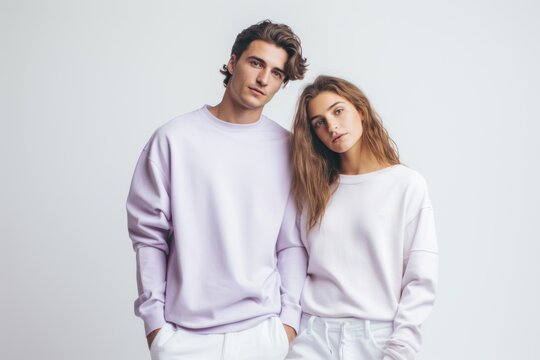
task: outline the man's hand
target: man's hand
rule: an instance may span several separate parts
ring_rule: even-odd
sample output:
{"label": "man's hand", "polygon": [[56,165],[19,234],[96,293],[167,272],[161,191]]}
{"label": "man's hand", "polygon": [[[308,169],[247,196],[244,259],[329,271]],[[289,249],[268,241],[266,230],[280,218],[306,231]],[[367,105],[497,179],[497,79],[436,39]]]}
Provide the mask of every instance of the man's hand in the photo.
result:
{"label": "man's hand", "polygon": [[147,335],[147,338],[148,348],[150,348],[152,343],[153,343],[154,339],[160,330],[162,328],[159,328],[154,330]]}
{"label": "man's hand", "polygon": [[296,332],[293,327],[289,326],[290,325],[283,324],[285,331],[286,332],[289,343],[289,344],[293,341],[296,336]]}

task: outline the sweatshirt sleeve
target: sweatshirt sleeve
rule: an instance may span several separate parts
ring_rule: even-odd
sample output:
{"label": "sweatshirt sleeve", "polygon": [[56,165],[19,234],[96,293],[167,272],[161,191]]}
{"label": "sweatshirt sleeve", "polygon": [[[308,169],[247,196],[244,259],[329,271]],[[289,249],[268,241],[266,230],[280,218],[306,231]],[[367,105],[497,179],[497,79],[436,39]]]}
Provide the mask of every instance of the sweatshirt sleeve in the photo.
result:
{"label": "sweatshirt sleeve", "polygon": [[282,222],[277,241],[277,265],[281,280],[281,300],[282,308],[280,318],[282,322],[294,328],[298,334],[301,313],[300,298],[306,276],[307,268],[307,253],[301,241],[299,230],[298,215],[294,201],[290,195]]}
{"label": "sweatshirt sleeve", "polygon": [[136,255],[137,286],[139,295],[135,302],[135,314],[144,321],[146,335],[165,324],[164,312],[167,258],[169,247],[168,241],[171,234],[170,185],[168,179],[156,162],[151,160],[145,148],[139,159],[133,177],[127,201],[128,229]]}
{"label": "sweatshirt sleeve", "polygon": [[384,360],[414,360],[421,344],[421,336],[420,329],[422,324],[428,317],[434,304],[438,272],[438,252],[433,214],[433,210],[427,198],[423,206],[415,217],[407,223],[405,231],[405,240],[410,246],[405,258],[400,300],[394,322],[394,331],[386,346]]}

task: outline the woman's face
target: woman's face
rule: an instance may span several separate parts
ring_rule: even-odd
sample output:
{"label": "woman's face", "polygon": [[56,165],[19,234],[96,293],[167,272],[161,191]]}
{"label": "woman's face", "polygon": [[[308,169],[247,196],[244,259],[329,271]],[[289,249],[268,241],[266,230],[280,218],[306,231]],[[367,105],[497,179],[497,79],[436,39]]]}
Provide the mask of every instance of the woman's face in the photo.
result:
{"label": "woman's face", "polygon": [[325,146],[337,153],[343,154],[350,151],[357,151],[360,144],[360,139],[363,131],[361,115],[351,103],[346,99],[330,91],[325,91],[313,98],[308,105],[308,115],[309,121],[315,133]]}

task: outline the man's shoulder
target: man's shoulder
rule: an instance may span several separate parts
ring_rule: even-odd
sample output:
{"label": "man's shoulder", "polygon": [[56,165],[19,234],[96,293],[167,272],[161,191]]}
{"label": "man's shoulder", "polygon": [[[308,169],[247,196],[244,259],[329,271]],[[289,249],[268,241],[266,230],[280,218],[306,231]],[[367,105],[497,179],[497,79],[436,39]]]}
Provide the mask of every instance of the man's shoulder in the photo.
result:
{"label": "man's shoulder", "polygon": [[201,108],[176,116],[165,123],[156,129],[156,135],[162,136],[166,136],[176,132],[181,131],[186,127],[192,126],[197,123],[197,119],[199,119],[201,115],[200,116]]}
{"label": "man's shoulder", "polygon": [[200,122],[196,121],[200,118],[199,109],[179,115],[171,119],[160,126],[155,130],[144,148],[147,150],[158,148],[165,152],[171,142],[176,142],[186,134],[192,133],[192,127]]}
{"label": "man's shoulder", "polygon": [[280,124],[277,122],[264,115],[263,115],[266,121],[267,126],[270,131],[273,131],[278,134],[284,137],[288,137],[290,136],[290,132]]}

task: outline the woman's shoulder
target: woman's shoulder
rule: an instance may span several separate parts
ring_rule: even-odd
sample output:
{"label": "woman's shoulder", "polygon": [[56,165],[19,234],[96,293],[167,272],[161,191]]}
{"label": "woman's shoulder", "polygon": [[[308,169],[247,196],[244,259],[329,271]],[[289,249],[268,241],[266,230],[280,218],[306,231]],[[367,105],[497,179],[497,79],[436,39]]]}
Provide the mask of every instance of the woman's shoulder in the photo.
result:
{"label": "woman's shoulder", "polygon": [[405,185],[413,186],[426,187],[426,181],[423,175],[421,175],[418,171],[411,168],[403,164],[400,164],[392,166],[392,172],[391,172],[395,179],[401,182]]}
{"label": "woman's shoulder", "polygon": [[429,196],[426,180],[421,173],[404,165],[399,165],[396,170],[396,174],[401,184],[404,191],[404,198],[407,205],[407,212],[413,216],[423,209],[431,207],[431,202]]}
{"label": "woman's shoulder", "polygon": [[409,199],[422,198],[428,197],[428,188],[426,180],[422,174],[416,170],[412,169],[405,165],[399,164],[401,165],[396,165],[393,172],[395,177],[395,185],[399,185],[403,190]]}

